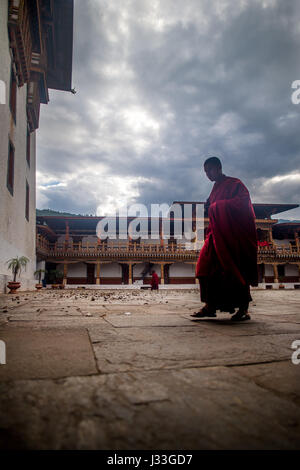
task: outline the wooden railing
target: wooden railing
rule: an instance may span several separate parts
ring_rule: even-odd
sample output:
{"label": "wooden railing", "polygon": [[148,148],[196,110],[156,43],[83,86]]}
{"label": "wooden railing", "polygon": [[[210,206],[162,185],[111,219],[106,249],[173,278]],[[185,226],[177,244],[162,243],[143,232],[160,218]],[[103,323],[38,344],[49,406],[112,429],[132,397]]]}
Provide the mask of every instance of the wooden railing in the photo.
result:
{"label": "wooden railing", "polygon": [[191,246],[188,250],[184,245],[151,244],[132,244],[129,242],[110,244],[103,243],[99,244],[85,243],[66,243],[68,242],[57,243],[59,242],[51,243],[38,233],[36,244],[38,251],[50,257],[59,257],[64,256],[69,258],[72,257],[84,257],[88,256],[105,257],[110,257],[114,258],[127,256],[130,257],[138,256],[145,257],[151,257],[176,256],[192,258],[197,258],[199,251],[199,247],[192,249]]}
{"label": "wooden railing", "polygon": [[271,246],[265,247],[258,247],[258,258],[261,260],[272,258],[276,261],[276,259],[299,260],[300,263],[300,251],[299,247],[293,246],[288,247],[284,247],[277,245],[275,243]]}
{"label": "wooden railing", "polygon": [[83,246],[78,244],[74,244],[71,246],[67,246],[63,244],[54,245],[49,248],[48,256],[56,257],[60,256],[69,257],[86,257],[117,258],[132,258],[136,257],[147,258],[166,258],[179,257],[185,259],[197,259],[199,250],[188,250],[184,247],[179,246],[173,247],[156,245],[146,246],[148,247],[137,245],[115,245],[110,246],[104,245],[87,245]]}
{"label": "wooden railing", "polygon": [[[50,257],[84,257],[88,256],[117,258],[126,256],[131,257],[139,256],[143,258],[150,257],[178,257],[194,259],[198,256],[200,249],[199,245],[194,245],[194,247],[188,246],[182,243],[172,244],[146,244],[142,242],[138,244],[127,241],[117,243],[108,243],[102,242],[98,243],[66,242],[50,242],[40,234],[37,234],[36,246],[40,253]],[[291,245],[289,248],[279,246],[274,243],[272,246],[262,247],[258,247],[258,259],[261,261],[271,259],[292,259],[300,262],[300,249]]]}

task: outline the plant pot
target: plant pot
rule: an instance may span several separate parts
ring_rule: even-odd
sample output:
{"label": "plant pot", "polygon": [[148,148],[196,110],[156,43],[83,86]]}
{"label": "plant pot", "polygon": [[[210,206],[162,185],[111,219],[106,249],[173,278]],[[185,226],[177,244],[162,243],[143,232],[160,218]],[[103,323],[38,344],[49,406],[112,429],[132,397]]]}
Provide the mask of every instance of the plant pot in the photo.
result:
{"label": "plant pot", "polygon": [[42,289],[43,285],[41,284],[37,284],[36,283],[35,288],[38,290]]}
{"label": "plant pot", "polygon": [[16,293],[17,289],[21,286],[21,283],[19,282],[10,281],[7,285],[7,286],[10,290],[9,294],[10,293],[12,294]]}
{"label": "plant pot", "polygon": [[59,289],[64,289],[65,288],[64,284],[60,284],[59,287]]}
{"label": "plant pot", "polygon": [[58,284],[52,284],[52,289],[59,289],[60,287],[60,285]]}

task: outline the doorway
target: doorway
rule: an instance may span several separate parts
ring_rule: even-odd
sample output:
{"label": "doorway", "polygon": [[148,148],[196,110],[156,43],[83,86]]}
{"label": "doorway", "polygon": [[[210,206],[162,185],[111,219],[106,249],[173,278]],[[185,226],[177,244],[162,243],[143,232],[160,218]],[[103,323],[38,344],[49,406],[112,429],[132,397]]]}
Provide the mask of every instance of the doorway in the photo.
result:
{"label": "doorway", "polygon": [[87,280],[87,284],[95,284],[95,264],[93,264],[87,263],[87,272],[86,276]]}

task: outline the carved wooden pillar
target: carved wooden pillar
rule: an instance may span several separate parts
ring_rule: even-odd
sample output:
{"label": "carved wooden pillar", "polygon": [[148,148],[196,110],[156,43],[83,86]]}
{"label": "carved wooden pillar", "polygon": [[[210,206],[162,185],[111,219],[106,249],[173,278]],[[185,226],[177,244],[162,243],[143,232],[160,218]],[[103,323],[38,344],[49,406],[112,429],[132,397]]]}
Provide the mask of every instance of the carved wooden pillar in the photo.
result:
{"label": "carved wooden pillar", "polygon": [[130,263],[128,264],[129,270],[129,284],[132,284],[133,283],[132,274],[132,263]]}
{"label": "carved wooden pillar", "polygon": [[161,263],[161,284],[165,284],[164,273],[164,263]]}
{"label": "carved wooden pillar", "polygon": [[296,230],[295,233],[294,232],[296,247],[297,251],[299,251],[300,249],[300,245],[298,232]]}
{"label": "carved wooden pillar", "polygon": [[196,228],[196,223],[193,223],[193,226],[192,226],[194,234],[195,234],[194,239],[192,241],[194,245],[193,244],[194,248],[192,249],[197,249],[198,235]]}
{"label": "carved wooden pillar", "polygon": [[[195,277],[195,284],[199,284],[199,279]],[[196,273],[196,269],[197,263],[194,264],[195,270]]]}
{"label": "carved wooden pillar", "polygon": [[99,286],[100,282],[100,262],[97,262],[96,265],[96,284],[98,284]]}
{"label": "carved wooden pillar", "polygon": [[278,271],[277,264],[275,263],[273,263],[274,280],[274,283],[278,283],[279,282],[278,277]]}
{"label": "carved wooden pillar", "polygon": [[65,249],[67,249],[69,244],[69,225],[67,219],[65,222]]}
{"label": "carved wooden pillar", "polygon": [[63,285],[66,285],[67,283],[67,277],[68,269],[68,265],[65,261],[63,267]]}
{"label": "carved wooden pillar", "polygon": [[163,247],[164,247],[163,232],[163,225],[161,217],[159,220],[159,230],[160,246]]}
{"label": "carved wooden pillar", "polygon": [[269,241],[273,246],[273,238],[272,229],[272,225],[269,229]]}

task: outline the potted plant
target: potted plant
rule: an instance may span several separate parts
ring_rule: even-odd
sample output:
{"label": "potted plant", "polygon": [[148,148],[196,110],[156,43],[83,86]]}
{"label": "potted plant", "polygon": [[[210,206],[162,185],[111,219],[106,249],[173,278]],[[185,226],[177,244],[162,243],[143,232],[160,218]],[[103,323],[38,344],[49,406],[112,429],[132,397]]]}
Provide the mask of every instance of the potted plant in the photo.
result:
{"label": "potted plant", "polygon": [[45,271],[44,269],[40,269],[36,271],[35,271],[34,275],[37,276],[38,276],[38,282],[39,280],[38,284],[35,285],[36,289],[38,290],[42,289],[43,285],[42,283],[41,285],[41,279],[42,273],[46,272]]}
{"label": "potted plant", "polygon": [[64,287],[62,283],[63,275],[63,274],[60,270],[56,269],[54,270],[49,271],[50,278],[52,282],[52,289],[56,289],[61,288],[61,289]]}
{"label": "potted plant", "polygon": [[21,283],[16,281],[17,275],[21,273],[22,267],[23,269],[24,266],[26,271],[26,266],[29,261],[28,257],[22,256],[20,257],[13,258],[9,259],[6,263],[8,264],[8,269],[11,269],[13,276],[13,281],[10,281],[7,286],[10,290],[10,293],[16,293],[17,289],[20,287]]}

